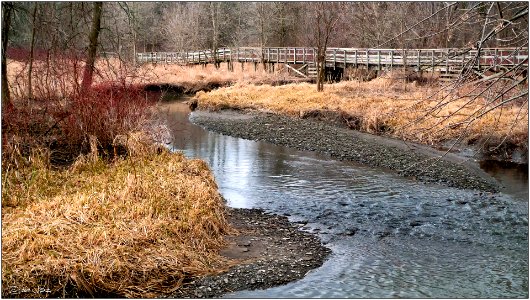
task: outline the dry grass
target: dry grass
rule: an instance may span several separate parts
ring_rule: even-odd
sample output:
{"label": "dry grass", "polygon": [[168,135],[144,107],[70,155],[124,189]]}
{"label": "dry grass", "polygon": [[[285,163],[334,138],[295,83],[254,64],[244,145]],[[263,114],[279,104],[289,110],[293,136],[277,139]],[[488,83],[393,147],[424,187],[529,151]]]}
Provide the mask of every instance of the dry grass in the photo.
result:
{"label": "dry grass", "polygon": [[94,152],[77,160],[68,170],[58,171],[49,167],[49,156],[46,150],[33,150],[31,157],[22,156],[16,146],[5,145],[3,156],[2,189],[2,295],[23,297],[68,296],[98,296],[152,297],[179,287],[185,278],[215,272],[226,266],[224,261],[217,253],[223,243],[222,235],[230,231],[224,216],[224,204],[210,171],[203,161],[185,159],[182,154],[175,154],[155,147],[138,133],[122,138],[130,153],[128,159],[118,159],[110,164],[101,160]]}
{"label": "dry grass", "polygon": [[[80,60],[58,58],[52,65],[42,61],[34,61],[32,100],[27,95],[27,64],[19,61],[8,61],[8,73],[13,106],[2,111],[2,295],[10,297],[52,297],[103,296],[154,297],[178,288],[185,280],[221,270],[227,266],[227,261],[217,254],[223,243],[222,235],[232,232],[224,217],[224,204],[210,171],[203,161],[185,159],[182,154],[173,154],[159,148],[142,133],[128,134],[131,130],[143,130],[152,125],[148,119],[152,101],[142,89],[153,70],[132,68],[116,60],[98,60],[93,87],[82,92],[79,88],[84,63]],[[79,157],[72,165],[58,169],[51,162],[58,151],[72,151],[73,156],[80,154],[68,143],[83,144],[90,152]],[[114,149],[113,161],[101,157],[101,148],[108,146]],[[116,155],[116,149],[126,150],[126,158]]]}
{"label": "dry grass", "polygon": [[226,63],[222,63],[219,69],[210,64],[205,66],[198,65],[196,66],[182,66],[174,64],[143,64],[138,67],[138,71],[142,76],[142,82],[151,83],[163,83],[181,86],[188,92],[196,92],[202,90],[210,90],[222,86],[227,86],[235,83],[246,84],[254,84],[258,85],[263,84],[276,85],[283,82],[292,81],[297,79],[288,75],[284,69],[276,70],[274,73],[265,71],[262,65],[258,63],[256,71],[252,63],[245,64],[245,69],[241,69],[240,63],[235,63],[233,71],[229,71]]}
{"label": "dry grass", "polygon": [[267,85],[258,86],[241,84],[206,93],[202,92],[197,94],[199,108],[214,110],[228,108],[261,110],[302,117],[313,111],[330,111],[337,112],[347,120],[351,121],[352,127],[366,132],[378,134],[385,133],[403,139],[431,145],[439,145],[445,141],[454,140],[464,134],[466,142],[472,143],[480,140],[487,141],[491,147],[503,141],[525,148],[528,141],[528,105],[505,105],[502,110],[496,109],[473,122],[468,126],[463,121],[473,119],[473,113],[489,108],[496,103],[487,104],[485,99],[478,98],[470,102],[471,97],[466,95],[474,86],[465,86],[456,92],[442,89],[437,85],[420,86],[417,80],[406,84],[397,76],[391,76],[377,78],[369,82],[353,81],[346,81],[326,86],[324,92],[318,93],[314,85],[306,83],[274,87]]}
{"label": "dry grass", "polygon": [[[207,90],[236,83],[261,85],[262,84],[277,85],[289,82],[295,82],[301,79],[289,75],[286,69],[282,66],[277,66],[275,72],[269,72],[265,70],[262,64],[257,64],[255,71],[253,63],[246,63],[243,70],[238,62],[230,72],[226,63],[221,63],[220,68],[216,68],[211,64],[206,65],[182,66],[175,64],[154,64],[148,63],[139,65],[135,67],[114,58],[109,58],[96,61],[94,83],[112,83],[123,85],[168,84],[183,87],[186,92],[193,93],[202,90]],[[53,99],[66,97],[79,88],[84,65],[82,60],[62,59],[49,65],[44,61],[34,61],[32,74],[33,90],[33,97],[39,99]],[[27,99],[27,78],[28,66],[27,62],[7,59],[8,80],[12,94],[15,100]]]}
{"label": "dry grass", "polygon": [[88,137],[92,135],[96,136],[101,150],[109,152],[114,137],[144,128],[151,116],[151,108],[156,102],[159,96],[145,91],[143,85],[139,83],[139,74],[127,68],[128,66],[115,59],[98,61],[95,79],[91,87],[83,90],[80,89],[80,78],[84,63],[70,59],[61,59],[54,64],[48,64],[44,61],[35,61],[33,73],[33,98],[28,97],[27,63],[18,61],[9,61],[7,71],[12,94],[11,105],[5,105],[2,110],[2,137],[5,142],[15,137],[19,139],[19,144],[26,146],[32,145],[49,146],[65,154],[63,160],[70,160],[80,152],[86,153],[88,145]]}
{"label": "dry grass", "polygon": [[[76,60],[68,58],[56,58],[51,64],[41,60],[37,60],[33,61],[32,80],[33,98],[39,100],[51,100],[67,98],[80,89],[81,80],[85,63],[80,60]],[[142,69],[135,68],[115,58],[101,59],[96,61],[94,79],[94,84],[104,83],[118,85],[135,85],[142,84],[141,80],[147,76],[142,73]],[[7,70],[8,80],[12,97],[15,102],[28,101],[28,74],[29,64],[24,61],[18,61],[7,59]]]}

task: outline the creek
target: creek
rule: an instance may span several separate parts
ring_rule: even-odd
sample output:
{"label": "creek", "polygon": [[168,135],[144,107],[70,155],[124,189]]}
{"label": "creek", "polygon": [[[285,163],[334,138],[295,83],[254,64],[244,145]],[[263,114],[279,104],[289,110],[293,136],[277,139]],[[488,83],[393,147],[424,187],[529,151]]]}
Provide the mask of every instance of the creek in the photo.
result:
{"label": "creek", "polygon": [[[511,194],[507,192],[492,194],[422,183],[399,176],[386,170],[368,167],[351,162],[334,160],[323,154],[296,150],[263,142],[240,139],[207,131],[191,123],[193,116],[186,105],[180,102],[173,102],[166,105],[168,124],[172,133],[171,150],[183,152],[187,157],[204,159],[212,170],[221,193],[230,207],[247,208],[261,208],[268,212],[288,216],[290,221],[301,224],[301,229],[317,234],[333,252],[323,266],[311,271],[301,280],[265,290],[240,291],[224,295],[229,298],[385,298],[391,297],[419,298],[528,298],[528,175],[526,175],[526,192]],[[511,184],[518,187],[525,182],[521,180]]]}

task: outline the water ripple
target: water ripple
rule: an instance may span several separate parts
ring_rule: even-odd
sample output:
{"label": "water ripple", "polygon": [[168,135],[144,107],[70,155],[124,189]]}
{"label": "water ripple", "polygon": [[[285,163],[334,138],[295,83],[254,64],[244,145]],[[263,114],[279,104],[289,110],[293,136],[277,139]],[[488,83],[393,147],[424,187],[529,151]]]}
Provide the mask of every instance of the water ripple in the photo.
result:
{"label": "water ripple", "polygon": [[187,122],[187,111],[179,107],[169,116],[175,125],[173,149],[183,151],[187,156],[203,158],[212,169],[220,190],[229,205],[236,207],[258,207],[274,213],[289,215],[292,220],[306,223],[302,230],[317,232],[333,251],[332,256],[322,267],[311,272],[304,279],[282,286],[260,291],[245,291],[227,295],[233,298],[297,298],[302,297],[349,298],[428,297],[445,298],[462,297],[497,298],[528,297],[528,203],[522,203],[504,195],[494,195],[424,184],[397,176],[379,169],[366,167],[349,162],[336,161],[314,153],[297,151],[260,142],[254,142],[207,132]]}

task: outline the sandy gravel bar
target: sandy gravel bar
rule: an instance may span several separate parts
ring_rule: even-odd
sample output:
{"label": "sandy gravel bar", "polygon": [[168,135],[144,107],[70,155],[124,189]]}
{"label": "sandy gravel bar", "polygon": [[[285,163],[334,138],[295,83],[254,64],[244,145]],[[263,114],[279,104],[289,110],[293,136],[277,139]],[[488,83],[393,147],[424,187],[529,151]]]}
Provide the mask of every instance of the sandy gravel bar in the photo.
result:
{"label": "sandy gravel bar", "polygon": [[369,166],[380,167],[396,171],[398,174],[428,183],[437,183],[452,187],[493,192],[498,191],[498,185],[493,178],[479,168],[477,164],[457,155],[450,153],[444,156],[442,152],[426,146],[390,138],[363,133],[333,123],[315,119],[309,119],[295,118],[266,112],[223,110],[219,112],[194,111],[190,118],[192,122],[209,130],[226,135],[252,140],[265,141],[298,149],[316,151],[327,154],[336,159],[355,161]]}
{"label": "sandy gravel bar", "polygon": [[331,252],[331,250],[323,246],[318,237],[298,229],[306,224],[300,223],[290,223],[286,217],[264,213],[261,209],[240,209],[228,208],[227,214],[230,224],[239,231],[239,235],[227,237],[228,247],[220,253],[225,256],[232,259],[237,263],[226,272],[189,281],[175,293],[169,296],[173,298],[214,298],[230,292],[242,290],[263,289],[283,284],[303,278],[307,272],[321,266]]}

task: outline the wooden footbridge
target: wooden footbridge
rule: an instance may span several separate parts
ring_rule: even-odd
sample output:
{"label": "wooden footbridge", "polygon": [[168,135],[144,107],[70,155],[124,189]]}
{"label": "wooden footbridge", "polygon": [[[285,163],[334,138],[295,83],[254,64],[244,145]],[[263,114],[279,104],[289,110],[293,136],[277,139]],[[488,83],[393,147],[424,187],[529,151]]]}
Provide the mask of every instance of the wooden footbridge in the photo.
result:
{"label": "wooden footbridge", "polygon": [[[483,48],[479,51],[475,49],[368,49],[346,48],[328,48],[326,52],[326,68],[332,72],[339,71],[341,76],[344,69],[350,67],[377,70],[388,70],[405,67],[420,71],[439,72],[450,77],[460,73],[465,69],[471,69],[481,74],[488,70],[493,72],[515,70],[528,70],[528,49],[514,48]],[[264,64],[270,70],[274,70],[274,64],[283,64],[291,71],[303,77],[316,77],[316,48],[303,48],[295,47],[273,48],[238,47],[240,48],[221,48],[214,52],[210,50],[193,51],[137,53],[136,57],[137,63],[160,63],[188,65],[227,63],[230,70],[235,62],[244,63]]]}

